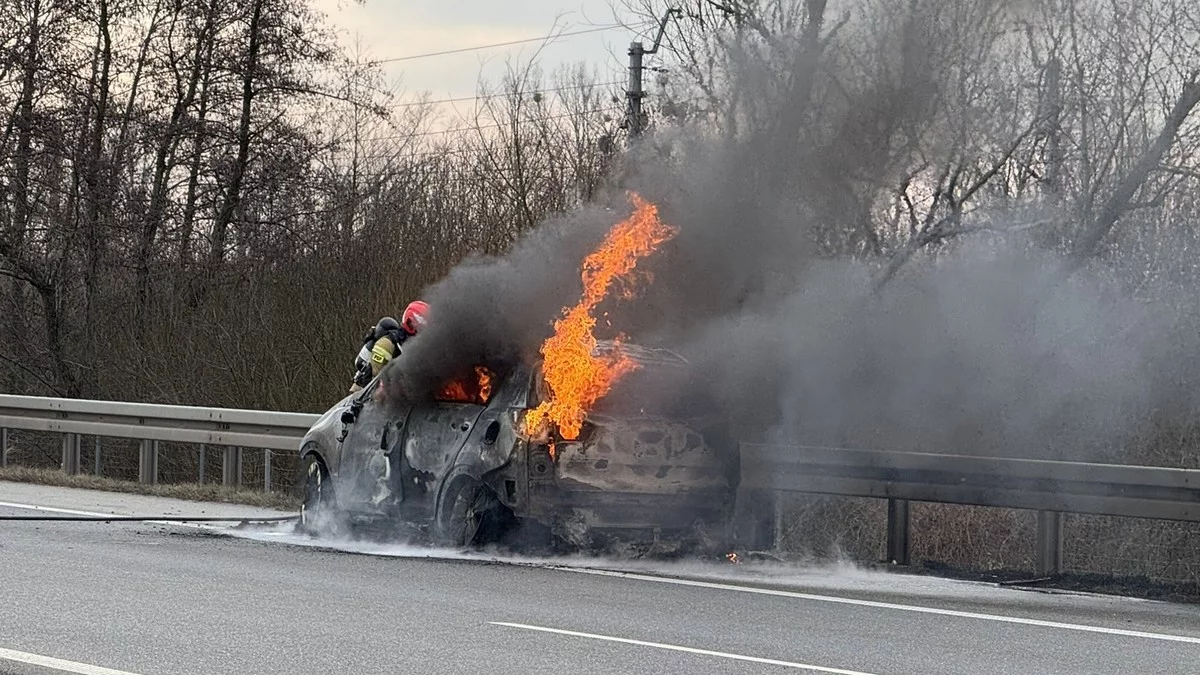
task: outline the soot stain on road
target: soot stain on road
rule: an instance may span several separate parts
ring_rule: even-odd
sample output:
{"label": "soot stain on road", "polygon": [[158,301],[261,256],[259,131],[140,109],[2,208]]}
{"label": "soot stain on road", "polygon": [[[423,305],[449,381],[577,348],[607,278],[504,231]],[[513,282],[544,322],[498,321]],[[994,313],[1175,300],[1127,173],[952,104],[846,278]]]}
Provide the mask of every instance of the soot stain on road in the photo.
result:
{"label": "soot stain on road", "polygon": [[262,526],[237,530],[225,530],[222,534],[230,538],[252,541],[264,545],[280,544],[335,554],[428,561],[443,564],[582,569],[681,577],[738,583],[785,584],[802,579],[804,583],[839,587],[857,582],[886,579],[887,573],[845,561],[819,562],[808,559],[787,560],[768,556],[747,556],[735,564],[727,558],[710,558],[690,557],[671,559],[633,559],[574,553],[542,555],[521,553],[493,547],[475,550],[460,550],[403,543],[388,543],[346,538],[317,538],[295,533],[287,526]]}

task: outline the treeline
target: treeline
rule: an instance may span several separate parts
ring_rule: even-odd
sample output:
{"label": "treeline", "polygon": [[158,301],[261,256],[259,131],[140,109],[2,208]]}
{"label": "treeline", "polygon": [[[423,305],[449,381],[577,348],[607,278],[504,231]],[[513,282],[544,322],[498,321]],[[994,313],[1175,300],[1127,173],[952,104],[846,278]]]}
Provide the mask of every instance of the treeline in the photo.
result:
{"label": "treeline", "polygon": [[[1200,128],[1200,44],[1194,39],[1200,12],[1187,0],[1138,0],[1127,4],[1084,0],[1038,0],[1016,3],[982,0],[829,3],[825,0],[706,1],[692,4],[665,35],[677,62],[659,105],[663,119],[699,121],[719,134],[760,151],[763,184],[776,186],[791,180],[806,209],[824,223],[813,242],[827,254],[877,258],[889,273],[919,250],[982,231],[1026,233],[1035,244],[1063,252],[1080,265],[1097,255],[1147,280],[1191,272],[1195,265],[1184,256],[1164,254],[1195,244]],[[626,6],[652,16],[660,3],[626,0]]]}
{"label": "treeline", "polygon": [[75,2],[18,0],[0,22],[0,268],[0,388],[7,392],[317,411],[344,391],[354,345],[366,324],[382,313],[395,313],[422,288],[471,251],[497,252],[548,214],[587,200],[606,175],[621,109],[595,74],[582,66],[544,77],[533,66],[514,70],[492,91],[484,91],[469,119],[447,120],[425,99],[398,101],[383,86],[379,65],[349,56],[303,0],[168,0]]}
{"label": "treeline", "polygon": [[[392,99],[377,64],[351,57],[303,0],[91,0],[17,0],[0,24],[0,303],[0,387],[11,392],[306,410],[319,409],[342,390],[352,347],[367,321],[398,308],[470,252],[498,253],[549,214],[586,202],[609,180],[625,146],[621,90],[584,66],[545,77],[533,66],[517,68],[492,90],[483,90],[471,116],[448,121],[431,102]],[[1195,267],[1182,252],[1196,245],[1198,47],[1192,37],[1200,15],[1185,0],[1145,0],[1117,5],[1083,0],[856,2],[691,2],[668,26],[646,104],[652,134],[731,140],[758,159],[750,175],[733,178],[800,201],[813,222],[812,243],[822,255],[855,255],[880,261],[883,281],[915,254],[981,231],[1020,230],[1082,263],[1101,254],[1142,285],[1193,277]],[[657,21],[664,6],[630,3],[624,9]]]}

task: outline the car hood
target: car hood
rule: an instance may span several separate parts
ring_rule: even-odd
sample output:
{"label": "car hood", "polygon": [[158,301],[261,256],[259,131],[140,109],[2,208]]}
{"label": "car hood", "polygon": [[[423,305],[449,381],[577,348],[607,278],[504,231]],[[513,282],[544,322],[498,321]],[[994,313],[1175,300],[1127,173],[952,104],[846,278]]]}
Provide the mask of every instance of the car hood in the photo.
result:
{"label": "car hood", "polygon": [[651,417],[630,418],[590,415],[579,441],[560,441],[556,447],[559,484],[577,489],[646,493],[671,493],[722,490],[730,486],[726,463],[693,427],[670,419]]}

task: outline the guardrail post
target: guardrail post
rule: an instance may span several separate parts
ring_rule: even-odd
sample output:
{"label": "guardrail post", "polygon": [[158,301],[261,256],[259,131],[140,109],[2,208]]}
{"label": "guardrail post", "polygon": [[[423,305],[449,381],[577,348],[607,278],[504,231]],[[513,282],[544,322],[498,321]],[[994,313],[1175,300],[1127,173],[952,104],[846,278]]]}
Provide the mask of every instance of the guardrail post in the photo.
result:
{"label": "guardrail post", "polygon": [[7,467],[7,462],[8,442],[9,430],[6,428],[0,428],[0,467]]}
{"label": "guardrail post", "polygon": [[69,475],[75,475],[79,473],[80,469],[80,436],[77,434],[64,434],[62,438],[62,453],[61,468],[63,472]]}
{"label": "guardrail post", "polygon": [[888,499],[888,524],[887,547],[887,559],[889,563],[906,566],[910,564],[910,534],[909,501],[901,499]]}
{"label": "guardrail post", "polygon": [[141,440],[139,450],[139,482],[146,484],[157,484],[158,472],[158,441]]}
{"label": "guardrail post", "polygon": [[1062,513],[1054,511],[1037,511],[1037,574],[1042,575],[1060,574],[1063,570],[1063,544],[1062,540],[1063,528]]}
{"label": "guardrail post", "polygon": [[79,434],[74,434],[73,437],[72,456],[72,460],[74,463],[74,473],[78,474],[82,472],[82,436]]}
{"label": "guardrail post", "polygon": [[223,485],[234,485],[238,486],[242,485],[243,451],[241,447],[225,447],[223,454]]}
{"label": "guardrail post", "polygon": [[270,449],[264,449],[264,491],[269,492],[272,490],[271,461],[272,454]]}
{"label": "guardrail post", "polygon": [[199,449],[199,455],[198,464],[199,472],[198,483],[203,484],[205,480],[206,447],[205,444],[200,444]]}
{"label": "guardrail post", "polygon": [[94,462],[93,460],[94,475],[100,476],[102,471],[101,452],[101,438],[97,435],[94,439]]}
{"label": "guardrail post", "polygon": [[778,494],[770,490],[748,490],[738,496],[738,542],[751,550],[765,551],[777,549],[778,515]]}
{"label": "guardrail post", "polygon": [[774,492],[772,504],[773,511],[772,550],[777,552],[781,550],[785,534],[785,516],[784,501],[781,494]]}

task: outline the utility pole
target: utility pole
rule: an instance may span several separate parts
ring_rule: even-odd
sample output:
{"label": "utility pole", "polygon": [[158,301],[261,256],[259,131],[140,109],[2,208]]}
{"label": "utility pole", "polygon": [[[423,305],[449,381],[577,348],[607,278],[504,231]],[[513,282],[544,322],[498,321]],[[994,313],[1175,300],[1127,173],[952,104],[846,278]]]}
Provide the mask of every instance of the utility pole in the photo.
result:
{"label": "utility pole", "polygon": [[628,51],[629,61],[629,79],[627,89],[627,109],[626,124],[631,137],[641,136],[645,122],[642,110],[642,99],[644,95],[642,74],[643,74],[643,59],[644,55],[656,53],[659,47],[665,30],[666,24],[670,17],[682,15],[681,9],[669,8],[660,21],[659,29],[652,47],[647,50],[641,41],[632,42]]}
{"label": "utility pole", "polygon": [[633,41],[630,46],[628,53],[629,57],[629,80],[627,90],[627,106],[626,123],[631,137],[635,137],[641,134],[643,123],[641,104],[644,93],[642,89],[642,66],[645,49],[643,43],[639,41]]}

